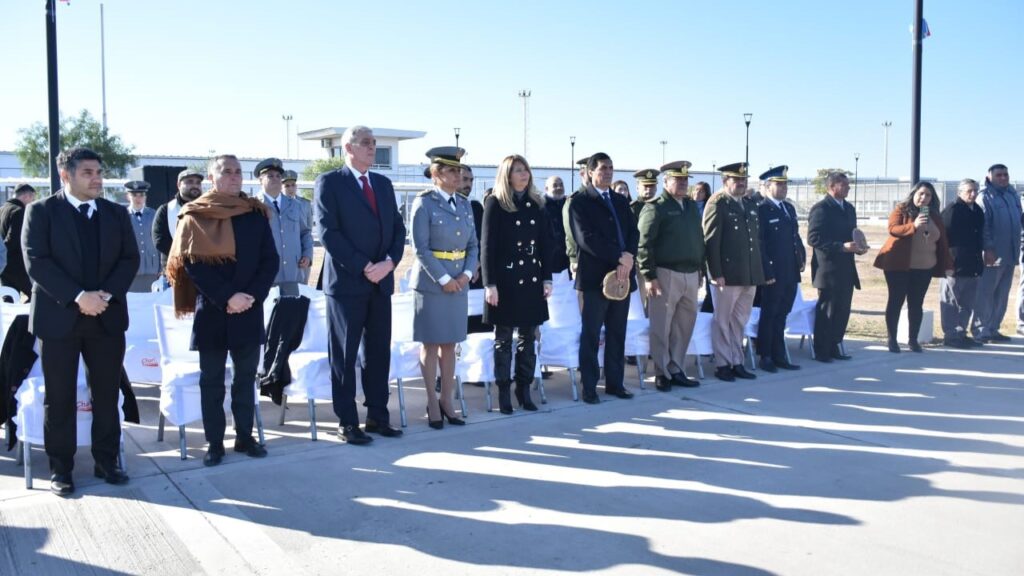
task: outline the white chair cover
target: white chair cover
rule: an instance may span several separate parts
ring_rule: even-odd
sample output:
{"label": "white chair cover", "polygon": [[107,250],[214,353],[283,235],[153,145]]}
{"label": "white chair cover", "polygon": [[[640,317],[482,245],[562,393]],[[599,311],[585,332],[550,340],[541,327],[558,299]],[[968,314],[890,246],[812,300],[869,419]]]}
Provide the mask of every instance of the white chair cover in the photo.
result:
{"label": "white chair cover", "polygon": [[[18,402],[17,421],[17,438],[23,442],[40,445],[44,444],[44,409],[45,385],[40,362],[37,360],[16,393]],[[77,446],[91,446],[92,411],[87,409],[77,411]],[[89,407],[90,393],[86,382],[84,363],[80,361],[77,385],[77,399],[80,407]],[[119,393],[118,406],[119,417],[122,423],[124,419],[123,412],[120,408],[123,401],[123,395]]]}
{"label": "white chair cover", "polygon": [[650,342],[649,338],[650,322],[644,313],[642,299],[638,290],[631,293],[629,311],[627,319],[627,326],[625,344],[625,356],[647,356],[650,352]]}
{"label": "white chair cover", "polygon": [[289,364],[292,374],[292,382],[284,388],[284,394],[291,398],[332,400],[331,367],[328,359],[327,304],[325,293],[314,290],[307,295],[310,299],[310,306],[301,344],[289,357]]}
{"label": "white chair cover", "polygon": [[158,304],[169,305],[173,303],[173,291],[167,290],[162,292],[128,293],[127,302],[129,317],[129,326],[126,332],[126,350],[123,365],[131,382],[161,383],[160,352],[157,340],[155,317],[153,313],[153,306]]}
{"label": "white chair cover", "polygon": [[816,300],[804,302],[800,288],[798,287],[794,301],[793,307],[786,320],[786,333],[792,335],[813,336],[816,311]]}
{"label": "white chair cover", "polygon": [[[164,417],[174,425],[180,426],[202,419],[199,383],[200,370],[199,365],[199,352],[189,350],[192,330],[192,317],[181,319],[175,317],[173,306],[155,305],[154,310],[158,340],[161,357],[161,387],[160,410]],[[230,407],[230,388],[228,388],[224,404],[226,412]],[[225,382],[229,383],[231,379],[230,363],[225,373]]]}
{"label": "white chair cover", "polygon": [[692,336],[687,351],[687,355],[709,355],[713,354],[712,340],[711,336],[713,320],[713,313],[698,312]]}

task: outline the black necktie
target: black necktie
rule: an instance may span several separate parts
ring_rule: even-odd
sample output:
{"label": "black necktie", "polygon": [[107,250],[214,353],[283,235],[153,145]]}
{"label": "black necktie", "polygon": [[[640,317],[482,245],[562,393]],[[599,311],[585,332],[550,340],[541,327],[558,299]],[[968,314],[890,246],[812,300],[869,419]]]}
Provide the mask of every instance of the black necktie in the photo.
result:
{"label": "black necktie", "polygon": [[279,215],[280,211],[280,210],[277,199],[274,199],[272,202],[274,206],[275,210]]}
{"label": "black necktie", "polygon": [[453,196],[448,199],[448,201],[453,211],[456,209],[456,202],[454,196]]}
{"label": "black necktie", "polygon": [[142,220],[142,216],[143,216],[141,212],[135,212],[135,215],[137,219],[141,222]]}
{"label": "black necktie", "polygon": [[86,203],[84,203],[79,205],[79,211],[83,214],[81,215],[85,216],[88,220],[89,216],[90,205]]}

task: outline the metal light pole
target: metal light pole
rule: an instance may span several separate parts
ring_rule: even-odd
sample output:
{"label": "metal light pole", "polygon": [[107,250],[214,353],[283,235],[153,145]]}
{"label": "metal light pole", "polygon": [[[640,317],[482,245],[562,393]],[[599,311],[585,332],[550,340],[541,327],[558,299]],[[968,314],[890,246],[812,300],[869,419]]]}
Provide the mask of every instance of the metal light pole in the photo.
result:
{"label": "metal light pole", "polygon": [[576,136],[570,136],[571,152],[570,174],[571,182],[569,190],[571,194],[575,190],[574,185],[574,177],[576,172],[575,165],[574,151]]}
{"label": "metal light pole", "polygon": [[55,193],[60,187],[60,177],[56,164],[56,159],[60,152],[60,128],[58,90],[56,20],[56,0],[46,0],[46,29],[47,63],[48,101],[49,163],[51,194]]}
{"label": "metal light pole", "polygon": [[921,112],[922,70],[922,53],[923,49],[922,38],[923,6],[923,0],[915,0],[915,18],[913,28],[913,84],[912,89],[913,95],[911,135],[911,168],[910,179],[912,183],[919,182],[920,176]]}
{"label": "metal light pole", "polygon": [[454,130],[455,140],[455,144],[457,148],[459,145],[460,132],[460,128],[455,126]]}
{"label": "metal light pole", "polygon": [[744,119],[746,127],[746,146],[745,163],[749,166],[749,126],[750,126],[753,114],[751,113],[744,113]]}
{"label": "metal light pole", "polygon": [[856,208],[857,191],[858,187],[859,163],[860,153],[858,152],[854,154],[855,158],[855,168],[854,191],[854,207]]}
{"label": "metal light pole", "polygon": [[882,123],[884,131],[884,137],[883,156],[884,158],[883,177],[887,178],[888,155],[889,129],[893,123],[890,121],[886,121]]}
{"label": "metal light pole", "polygon": [[661,140],[660,143],[662,147],[662,162],[663,166],[665,164],[666,156],[666,148],[668,141],[666,140]]}
{"label": "metal light pole", "polygon": [[101,46],[101,84],[102,106],[102,126],[105,132],[107,129],[106,89],[105,76],[105,39],[104,6],[101,2],[100,7]]}
{"label": "metal light pole", "polygon": [[282,115],[282,119],[286,122],[286,133],[285,137],[286,141],[286,158],[290,158],[290,123],[293,118],[292,114],[285,114],[287,115]]}
{"label": "metal light pole", "polygon": [[711,189],[710,194],[714,194],[715,190],[716,168],[716,164],[714,160],[713,162],[712,177]]}
{"label": "metal light pole", "polygon": [[523,156],[526,157],[528,156],[527,152],[528,148],[527,144],[528,136],[528,101],[532,93],[530,90],[522,90],[517,94],[523,100]]}

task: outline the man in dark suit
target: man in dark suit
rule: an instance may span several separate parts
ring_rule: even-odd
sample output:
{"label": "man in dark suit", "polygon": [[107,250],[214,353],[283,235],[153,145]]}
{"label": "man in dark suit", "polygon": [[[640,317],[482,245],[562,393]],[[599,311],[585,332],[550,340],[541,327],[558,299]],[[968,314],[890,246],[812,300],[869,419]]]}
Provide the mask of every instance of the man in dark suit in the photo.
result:
{"label": "man in dark suit", "polygon": [[326,173],[317,178],[314,189],[316,215],[326,253],[324,265],[324,290],[327,297],[330,359],[334,410],[339,419],[339,438],[348,443],[363,446],[373,439],[360,429],[355,399],[356,358],[361,340],[364,347],[365,366],[361,375],[367,411],[365,431],[388,437],[400,437],[403,431],[390,427],[388,410],[391,326],[391,296],[394,291],[394,270],[403,257],[406,231],[398,210],[391,181],[387,177],[368,172],[375,159],[376,140],[371,129],[364,126],[348,127],[342,137],[347,164],[341,169]]}
{"label": "man in dark suit", "polygon": [[56,159],[63,187],[58,193],[28,206],[22,236],[27,274],[34,282],[28,330],[39,339],[40,356],[45,382],[44,441],[52,475],[51,491],[62,497],[74,492],[72,473],[77,443],[77,389],[79,357],[85,362],[92,409],[92,452],[95,462],[94,475],[112,484],[124,484],[129,478],[117,464],[121,430],[117,403],[128,321],[126,294],[139,265],[139,253],[126,209],[103,198],[102,158],[87,148],[71,148]]}
{"label": "man in dark suit", "polygon": [[854,288],[861,289],[853,256],[867,252],[852,240],[853,231],[857,226],[855,207],[844,201],[849,192],[849,180],[843,172],[831,172],[826,178],[827,195],[811,208],[808,224],[808,245],[814,250],[812,258],[812,283],[819,290],[814,329],[814,343],[815,359],[827,363],[835,359],[844,360],[851,359],[840,348],[848,324]]}
{"label": "man in dark suit", "polygon": [[232,361],[231,406],[236,434],[233,450],[254,458],[264,457],[268,453],[252,436],[255,401],[256,372],[261,345],[266,343],[263,306],[278,270],[279,261],[269,223],[269,208],[260,201],[242,194],[242,168],[236,156],[220,155],[210,161],[207,172],[214,188],[182,208],[168,260],[167,274],[174,288],[175,311],[179,316],[194,310],[191,349],[199,351],[201,405],[204,430],[209,446],[203,462],[207,467],[220,464],[224,456],[225,415],[223,407],[225,394],[225,367],[229,353]]}
{"label": "man in dark suit", "polygon": [[550,268],[552,273],[557,274],[569,268],[569,261],[565,248],[566,229],[562,215],[566,199],[564,184],[561,178],[557,176],[550,176],[545,183],[545,201],[544,208],[547,213],[551,229],[552,241],[552,247],[550,251]]}
{"label": "man in dark suit", "polygon": [[796,370],[801,367],[791,363],[787,359],[785,339],[786,320],[792,308],[806,259],[806,253],[800,237],[796,210],[785,200],[788,190],[787,166],[781,165],[760,175],[760,180],[767,183],[765,198],[758,207],[758,212],[765,283],[760,288],[760,314],[757,343],[760,360],[759,365],[762,370],[774,373],[779,369]]}
{"label": "man in dark suit", "polygon": [[601,328],[605,328],[605,393],[624,399],[632,398],[633,394],[624,387],[624,345],[629,304],[629,297],[623,300],[613,300],[606,297],[602,290],[602,283],[608,273],[614,271],[620,281],[628,280],[631,292],[637,289],[636,277],[633,273],[639,238],[638,229],[627,198],[610,190],[614,170],[611,158],[604,152],[591,155],[586,165],[591,185],[574,197],[569,206],[569,218],[570,230],[578,250],[575,288],[582,293],[582,328],[580,340],[579,357],[584,402],[591,404],[599,403],[596,386],[600,371],[597,357]]}
{"label": "man in dark suit", "polygon": [[22,251],[21,237],[26,206],[35,200],[36,191],[30,184],[24,183],[17,185],[14,191],[14,196],[0,207],[0,236],[6,248],[7,256],[7,262],[0,276],[0,284],[14,288],[27,297],[31,294],[32,284],[26,272]]}

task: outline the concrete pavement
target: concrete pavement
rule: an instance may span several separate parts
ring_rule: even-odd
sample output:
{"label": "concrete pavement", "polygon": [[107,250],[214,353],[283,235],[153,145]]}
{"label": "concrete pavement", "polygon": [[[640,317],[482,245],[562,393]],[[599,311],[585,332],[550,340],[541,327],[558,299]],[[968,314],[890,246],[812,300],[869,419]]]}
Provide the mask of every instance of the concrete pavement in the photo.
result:
{"label": "concrete pavement", "polygon": [[[90,477],[91,461],[86,448],[77,457],[75,497],[65,502],[49,494],[44,453],[34,451],[36,489],[28,492],[10,452],[0,457],[0,574],[483,574],[581,572],[607,574],[1016,575],[1024,573],[1024,391],[1024,340],[973,351],[929,349],[923,354],[889,354],[882,346],[851,342],[852,361],[817,364],[790,342],[801,371],[724,384],[709,376],[699,389],[639,392],[632,367],[626,369],[637,397],[590,406],[572,402],[564,370],[545,383],[549,402],[537,413],[487,414],[481,388],[466,387],[470,425],[434,431],[426,427],[422,383],[407,385],[410,424],[403,439],[376,438],[371,447],[344,446],[332,436],[336,423],[327,404],[319,405],[320,442],[309,441],[305,405],[291,407],[285,427],[277,426],[278,407],[262,402],[270,457],[255,461],[230,452],[220,468],[203,469],[201,426],[190,427],[188,461],[177,457],[177,431],[169,428],[164,442],[156,442],[157,387],[138,385],[144,424],[127,426],[130,484],[110,487]],[[393,423],[397,425],[397,400],[393,394]]]}

